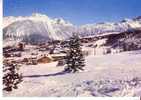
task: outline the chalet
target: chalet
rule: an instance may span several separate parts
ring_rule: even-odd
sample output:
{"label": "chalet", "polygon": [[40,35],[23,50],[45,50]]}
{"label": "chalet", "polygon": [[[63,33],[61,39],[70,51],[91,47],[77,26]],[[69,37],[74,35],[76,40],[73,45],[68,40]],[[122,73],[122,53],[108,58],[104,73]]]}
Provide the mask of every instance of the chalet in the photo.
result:
{"label": "chalet", "polygon": [[3,56],[7,58],[10,57],[21,57],[21,53],[19,52],[11,53],[13,52],[10,53],[6,52],[8,53],[3,53]]}
{"label": "chalet", "polygon": [[51,54],[51,58],[52,57],[54,61],[56,61],[64,59],[64,57],[67,55],[64,53],[60,54]]}
{"label": "chalet", "polygon": [[18,44],[17,48],[19,51],[23,51],[25,47],[25,44],[21,42],[19,43]]}
{"label": "chalet", "polygon": [[54,60],[50,57],[45,55],[43,56],[38,59],[37,58],[37,63],[49,63],[53,61]]}
{"label": "chalet", "polygon": [[37,62],[37,58],[31,58],[33,57],[29,58],[24,58],[21,62],[21,63],[25,63],[27,65],[37,65],[38,63]]}

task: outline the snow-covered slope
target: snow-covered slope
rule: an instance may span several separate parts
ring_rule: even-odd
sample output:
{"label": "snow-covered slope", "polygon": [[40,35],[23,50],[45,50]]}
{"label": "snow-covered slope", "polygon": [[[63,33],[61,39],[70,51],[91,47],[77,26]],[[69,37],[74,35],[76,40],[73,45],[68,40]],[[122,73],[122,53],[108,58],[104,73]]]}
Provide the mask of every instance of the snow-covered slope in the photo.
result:
{"label": "snow-covered slope", "polygon": [[[26,96],[30,97],[37,96],[43,97],[48,96],[58,97],[63,96],[94,96],[101,96],[99,97],[106,96],[141,96],[141,66],[141,61],[140,63],[141,55],[141,51],[129,51],[131,52],[126,52],[118,54],[113,55],[95,56],[91,55],[86,58],[86,63],[85,70],[84,72],[76,73],[69,73],[71,74],[65,73],[61,73],[64,68],[63,66],[57,67],[57,62],[47,63],[49,64],[29,65],[23,65],[20,69],[23,74],[24,78],[18,89],[16,89],[13,91],[8,93],[4,92],[4,96]],[[108,60],[111,59],[113,60]]]}
{"label": "snow-covered slope", "polygon": [[115,23],[111,23],[107,22],[106,23],[88,24],[80,26],[77,27],[69,22],[66,21],[61,18],[55,18],[53,19],[48,17],[48,16],[42,14],[38,14],[36,13],[29,16],[21,17],[23,16],[15,17],[12,16],[8,17],[4,17],[3,26],[3,30],[4,40],[9,40],[9,39],[21,41],[22,40],[31,42],[32,41],[36,42],[43,41],[51,39],[58,40],[63,40],[69,38],[72,34],[74,32],[80,33],[82,37],[87,36],[91,36],[99,34],[107,34],[113,32],[122,32],[131,29],[136,28],[140,28],[141,26],[141,18],[139,17],[132,19],[124,19],[123,21]]}
{"label": "snow-covered slope", "polygon": [[52,19],[45,15],[37,14],[33,14],[32,16],[26,17],[8,17],[4,18],[4,21],[3,25],[4,29],[3,28],[4,39],[11,39],[11,38],[15,40],[26,40],[36,41],[41,40],[39,41],[51,39],[58,40],[62,40],[68,38],[71,34],[71,33],[74,29],[73,30],[73,25],[71,23],[67,22],[60,18]]}
{"label": "snow-covered slope", "polygon": [[110,22],[104,23],[90,24],[80,26],[78,29],[79,33],[83,36],[88,36],[100,34],[107,33],[107,34],[113,32],[123,32],[127,30],[137,28],[141,28],[141,18],[139,18],[135,20],[129,19],[124,19],[123,21],[115,23],[108,23]]}

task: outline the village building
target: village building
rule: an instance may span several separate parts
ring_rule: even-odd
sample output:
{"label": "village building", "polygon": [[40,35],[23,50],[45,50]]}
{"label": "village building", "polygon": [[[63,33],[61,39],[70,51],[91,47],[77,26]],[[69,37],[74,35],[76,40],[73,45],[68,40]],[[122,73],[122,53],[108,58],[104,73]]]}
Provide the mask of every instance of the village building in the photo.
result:
{"label": "village building", "polygon": [[53,58],[50,57],[46,55],[42,56],[41,57],[37,59],[37,63],[49,63],[53,61]]}
{"label": "village building", "polygon": [[18,50],[23,51],[25,47],[25,44],[21,42],[19,44],[18,42],[17,48]]}

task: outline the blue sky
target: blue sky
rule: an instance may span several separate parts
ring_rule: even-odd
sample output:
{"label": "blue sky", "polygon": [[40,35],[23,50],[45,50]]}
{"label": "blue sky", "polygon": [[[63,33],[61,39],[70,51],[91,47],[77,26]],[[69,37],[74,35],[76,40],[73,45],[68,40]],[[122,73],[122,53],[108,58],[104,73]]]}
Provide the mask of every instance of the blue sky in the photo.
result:
{"label": "blue sky", "polygon": [[6,16],[28,16],[32,14],[33,13],[42,13],[48,15],[48,16],[53,18],[57,17],[61,17],[73,23],[73,24],[80,25],[90,23],[97,23],[110,21],[119,21],[125,18],[133,18],[137,16],[141,16],[141,0],[3,0],[3,15]]}

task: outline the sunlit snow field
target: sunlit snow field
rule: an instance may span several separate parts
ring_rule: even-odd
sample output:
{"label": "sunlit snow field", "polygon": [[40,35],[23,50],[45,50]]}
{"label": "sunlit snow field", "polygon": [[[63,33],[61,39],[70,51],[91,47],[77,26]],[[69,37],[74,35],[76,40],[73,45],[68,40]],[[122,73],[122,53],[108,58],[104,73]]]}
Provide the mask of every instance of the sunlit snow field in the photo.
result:
{"label": "sunlit snow field", "polygon": [[117,54],[101,55],[96,55],[98,56],[91,55],[87,57],[86,58],[86,64],[85,71],[77,73],[61,73],[61,72],[64,68],[64,66],[57,66],[57,62],[54,62],[46,64],[31,65],[29,66],[23,65],[20,69],[24,76],[23,81],[20,85],[18,89],[11,92],[10,93],[4,92],[4,96],[53,96],[57,97],[64,96],[141,96],[141,51],[132,51],[130,52],[126,52]]}

